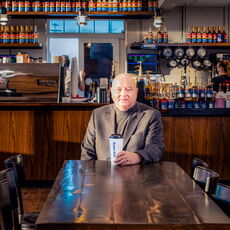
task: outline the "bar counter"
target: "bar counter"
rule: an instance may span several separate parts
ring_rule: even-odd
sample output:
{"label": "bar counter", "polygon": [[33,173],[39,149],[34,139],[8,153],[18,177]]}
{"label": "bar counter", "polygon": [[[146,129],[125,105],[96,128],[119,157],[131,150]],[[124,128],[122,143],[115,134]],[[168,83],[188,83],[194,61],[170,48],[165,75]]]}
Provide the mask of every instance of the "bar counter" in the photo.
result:
{"label": "bar counter", "polygon": [[[81,150],[80,145],[85,133],[92,110],[105,104],[89,103],[63,103],[59,104],[55,103],[11,103],[0,103],[0,168],[3,168],[3,160],[14,154],[23,154],[27,180],[54,180],[64,161],[69,159],[76,160],[80,159]],[[191,161],[193,157],[198,157],[208,162],[211,168],[220,174],[221,179],[230,180],[230,109],[214,109],[186,110],[182,109],[171,111],[167,114],[163,114],[162,118],[164,126],[165,150],[163,160],[172,161],[176,162],[188,173],[190,173]]]}

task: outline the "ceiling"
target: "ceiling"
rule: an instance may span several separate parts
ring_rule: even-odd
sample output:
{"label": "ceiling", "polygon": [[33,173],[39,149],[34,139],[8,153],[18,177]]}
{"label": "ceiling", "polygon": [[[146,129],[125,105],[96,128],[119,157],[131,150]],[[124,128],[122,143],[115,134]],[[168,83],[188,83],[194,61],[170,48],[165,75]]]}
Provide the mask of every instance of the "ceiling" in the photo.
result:
{"label": "ceiling", "polygon": [[230,0],[159,0],[159,7],[162,9],[168,9],[166,10],[172,9],[178,6],[184,6],[185,4],[189,7],[223,7],[228,5],[229,3],[230,5]]}

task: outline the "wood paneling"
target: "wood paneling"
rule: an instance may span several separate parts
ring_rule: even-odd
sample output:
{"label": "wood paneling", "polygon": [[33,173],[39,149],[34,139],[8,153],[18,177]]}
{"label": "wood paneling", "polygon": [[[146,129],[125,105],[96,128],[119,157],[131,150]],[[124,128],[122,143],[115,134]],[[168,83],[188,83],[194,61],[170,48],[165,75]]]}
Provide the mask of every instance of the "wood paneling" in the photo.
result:
{"label": "wood paneling", "polygon": [[[12,155],[20,153],[24,155],[25,163],[26,178],[33,180],[51,180],[55,178],[62,165],[64,160],[71,159],[80,159],[80,145],[86,130],[93,106],[87,107],[84,106],[68,107],[63,106],[62,108],[41,105],[33,108],[20,106],[19,110],[6,107],[0,111],[0,168],[3,168],[3,160]],[[230,179],[230,117],[199,117],[163,117],[165,144],[164,160],[169,160],[176,161],[186,172],[190,173],[190,168],[192,157],[198,157],[208,162],[211,168],[220,173],[222,179]]]}
{"label": "wood paneling", "polygon": [[165,150],[164,159],[169,160],[176,161],[186,172],[190,173],[190,170],[192,158],[196,157],[200,158],[209,163],[210,167],[214,170],[221,174],[222,179],[230,179],[230,117],[163,117],[164,128],[165,146]]}

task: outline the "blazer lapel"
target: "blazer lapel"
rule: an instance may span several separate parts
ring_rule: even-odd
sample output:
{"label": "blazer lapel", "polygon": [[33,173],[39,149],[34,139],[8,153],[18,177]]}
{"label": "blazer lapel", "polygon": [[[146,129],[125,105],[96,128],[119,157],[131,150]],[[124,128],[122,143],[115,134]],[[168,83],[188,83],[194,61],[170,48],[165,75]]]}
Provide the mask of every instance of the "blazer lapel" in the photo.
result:
{"label": "blazer lapel", "polygon": [[115,110],[113,108],[109,108],[111,109],[107,111],[106,112],[104,116],[104,120],[105,118],[104,123],[106,124],[106,128],[105,133],[106,131],[105,137],[108,137],[109,140],[110,135],[114,134],[115,132]]}
{"label": "blazer lapel", "polygon": [[136,113],[131,114],[127,124],[126,130],[124,138],[123,148],[125,148],[132,135],[136,129],[137,126],[141,119],[143,115],[143,113],[138,112],[134,112]]}

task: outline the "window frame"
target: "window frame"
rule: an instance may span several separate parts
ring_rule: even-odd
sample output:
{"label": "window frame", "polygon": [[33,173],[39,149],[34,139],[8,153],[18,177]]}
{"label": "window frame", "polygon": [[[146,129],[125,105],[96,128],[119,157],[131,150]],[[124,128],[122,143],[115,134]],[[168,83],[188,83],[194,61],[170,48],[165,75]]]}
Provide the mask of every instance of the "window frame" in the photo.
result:
{"label": "window frame", "polygon": [[[124,47],[120,45],[122,44],[120,43],[124,43],[125,39],[126,23],[124,19],[124,33],[50,33],[49,30],[49,25],[50,25],[49,21],[54,19],[48,19],[47,22],[47,28],[46,39],[47,37],[46,45],[47,49],[46,52],[47,60],[52,61],[51,59],[49,50],[50,38],[77,38],[78,40],[78,44],[76,44],[79,48],[79,57],[82,57],[83,53],[81,45],[85,43],[82,41],[86,41],[88,42],[92,41],[96,39],[96,41],[103,41],[103,39],[105,43],[106,38],[111,41],[115,39],[115,43],[116,47],[113,48],[113,57],[114,61],[118,62],[117,67],[117,72],[118,74],[119,70],[124,69],[124,63],[120,63],[121,56],[120,56],[123,52]],[[78,69],[80,69],[84,68],[84,62],[81,60],[84,58],[79,58],[77,59],[78,65]],[[112,21],[121,21],[121,19],[115,19],[113,20],[109,20]],[[66,20],[74,20],[72,19],[63,19]],[[101,19],[96,19],[99,20]],[[107,42],[110,43],[109,41]]]}

